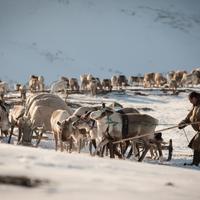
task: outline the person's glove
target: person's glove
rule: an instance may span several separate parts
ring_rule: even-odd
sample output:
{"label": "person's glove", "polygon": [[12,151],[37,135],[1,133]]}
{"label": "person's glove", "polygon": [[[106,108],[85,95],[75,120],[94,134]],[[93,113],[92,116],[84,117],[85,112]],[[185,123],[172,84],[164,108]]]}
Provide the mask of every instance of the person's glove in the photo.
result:
{"label": "person's glove", "polygon": [[178,128],[181,129],[185,128],[187,125],[184,121],[182,121],[178,124]]}

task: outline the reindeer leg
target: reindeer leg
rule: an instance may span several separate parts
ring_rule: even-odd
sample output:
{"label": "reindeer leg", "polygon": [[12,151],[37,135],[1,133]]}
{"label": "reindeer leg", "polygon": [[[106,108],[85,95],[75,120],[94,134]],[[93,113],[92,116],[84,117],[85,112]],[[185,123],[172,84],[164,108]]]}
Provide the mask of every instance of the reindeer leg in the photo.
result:
{"label": "reindeer leg", "polygon": [[128,153],[127,158],[130,158],[134,151],[134,157],[139,157],[139,148],[138,144],[134,141],[132,141],[131,147]]}
{"label": "reindeer leg", "polygon": [[4,130],[6,131],[2,131],[2,132],[5,136],[7,139],[8,134],[8,130]]}
{"label": "reindeer leg", "polygon": [[65,151],[64,150],[64,147],[63,142],[64,141],[60,140],[60,144],[61,152]]}
{"label": "reindeer leg", "polygon": [[108,146],[110,154],[110,158],[115,158],[114,153],[114,146],[112,142],[110,141],[109,140]]}
{"label": "reindeer leg", "polygon": [[56,134],[52,134],[54,135],[55,145],[55,151],[57,151],[58,141],[57,135]]}
{"label": "reindeer leg", "polygon": [[89,151],[91,156],[92,154],[92,146],[96,149],[97,148],[96,144],[96,140],[94,139],[92,139],[89,144]]}
{"label": "reindeer leg", "polygon": [[130,145],[130,141],[126,141],[125,143],[125,145],[124,149],[122,143],[120,143],[121,152],[123,156],[124,156],[127,150],[129,145]]}
{"label": "reindeer leg", "polygon": [[96,141],[97,140],[93,139],[91,140],[93,147],[94,145],[95,150],[97,148]]}
{"label": "reindeer leg", "polygon": [[131,156],[133,152],[133,148],[132,145],[128,153],[127,158],[129,159]]}
{"label": "reindeer leg", "polygon": [[103,147],[99,147],[101,148],[97,151],[97,155],[101,157],[103,157],[106,146],[105,144]]}
{"label": "reindeer leg", "polygon": [[149,149],[149,147],[145,147],[144,151],[143,151],[141,156],[139,157],[138,162],[144,161],[143,160],[144,158]]}
{"label": "reindeer leg", "polygon": [[106,145],[104,145],[103,149],[103,153],[105,150],[105,155],[108,156],[109,152],[108,153],[109,149],[108,144]]}
{"label": "reindeer leg", "polygon": [[89,143],[89,150],[91,156],[92,154],[92,140],[90,140]]}
{"label": "reindeer leg", "polygon": [[78,138],[78,153],[80,153],[82,144],[82,139],[80,138]]}
{"label": "reindeer leg", "polygon": [[43,130],[40,131],[42,132],[40,132],[38,140],[36,144],[36,148],[38,146],[42,138],[43,132]]}
{"label": "reindeer leg", "polygon": [[18,145],[20,143],[22,136],[22,132],[21,128],[18,128]]}
{"label": "reindeer leg", "polygon": [[170,161],[172,157],[173,147],[172,143],[172,139],[170,139],[169,142],[169,148],[168,146],[169,151],[167,161]]}
{"label": "reindeer leg", "polygon": [[10,134],[9,137],[8,142],[10,145],[11,139],[13,134],[14,126],[11,126]]}
{"label": "reindeer leg", "polygon": [[118,151],[117,146],[115,143],[114,148],[114,154],[118,156],[118,158],[122,159],[123,158],[123,154]]}
{"label": "reindeer leg", "polygon": [[66,144],[67,142],[66,146],[66,150],[68,153],[72,153],[73,145],[73,138],[71,137],[67,140]]}
{"label": "reindeer leg", "polygon": [[141,156],[139,157],[138,162],[144,161],[143,160],[146,155],[146,154],[148,151],[150,147],[150,146],[147,142],[143,141],[144,143],[144,149]]}
{"label": "reindeer leg", "polygon": [[163,161],[163,156],[161,147],[161,143],[160,142],[156,142],[156,145],[158,149],[159,155],[159,159],[162,163]]}
{"label": "reindeer leg", "polygon": [[93,154],[95,156],[100,149],[102,147],[108,143],[110,141],[106,138],[104,138],[98,145],[96,149]]}
{"label": "reindeer leg", "polygon": [[[140,156],[140,152],[141,154],[140,149],[140,144],[137,142],[135,142],[134,148],[134,152],[135,156],[139,158]],[[140,138],[139,140],[141,140]],[[140,141],[140,143],[141,143],[141,142]]]}

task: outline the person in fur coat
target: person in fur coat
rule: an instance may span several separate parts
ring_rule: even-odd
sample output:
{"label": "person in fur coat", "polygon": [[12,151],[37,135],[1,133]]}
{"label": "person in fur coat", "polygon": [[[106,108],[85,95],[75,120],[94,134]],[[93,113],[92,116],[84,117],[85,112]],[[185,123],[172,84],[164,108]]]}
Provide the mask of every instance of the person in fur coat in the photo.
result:
{"label": "person in fur coat", "polygon": [[[182,129],[188,125],[191,124],[192,127],[196,132],[195,136],[193,137],[189,143],[188,147],[192,149],[193,149],[194,153],[193,154],[193,160],[191,164],[189,164],[190,165],[194,165],[198,166],[200,162],[200,93],[193,91],[188,96],[189,100],[193,107],[184,120],[183,120],[178,124],[178,128],[181,129]],[[187,165],[188,165],[187,163],[184,164]]]}

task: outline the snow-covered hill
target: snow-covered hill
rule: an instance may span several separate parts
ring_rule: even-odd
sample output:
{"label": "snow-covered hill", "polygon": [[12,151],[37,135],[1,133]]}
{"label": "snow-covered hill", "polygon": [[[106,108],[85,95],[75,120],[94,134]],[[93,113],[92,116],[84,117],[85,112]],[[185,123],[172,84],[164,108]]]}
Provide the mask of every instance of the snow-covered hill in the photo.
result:
{"label": "snow-covered hill", "polygon": [[200,65],[200,60],[199,54],[200,48],[200,4],[198,0],[100,0],[102,1],[94,0],[20,0],[14,1],[0,0],[0,59],[1,79],[12,80],[25,83],[31,74],[44,75],[47,83],[50,83],[55,80],[61,75],[77,77],[81,74],[86,73],[91,73],[102,78],[110,77],[114,74],[122,73],[128,76],[151,71],[166,72],[173,69],[184,69],[189,70]]}

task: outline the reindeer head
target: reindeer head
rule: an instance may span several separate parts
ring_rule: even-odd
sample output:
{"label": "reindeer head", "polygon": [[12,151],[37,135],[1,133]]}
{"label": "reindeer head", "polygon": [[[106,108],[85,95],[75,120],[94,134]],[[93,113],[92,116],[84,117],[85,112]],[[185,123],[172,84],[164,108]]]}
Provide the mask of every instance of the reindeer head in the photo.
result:
{"label": "reindeer head", "polygon": [[62,137],[63,141],[64,140],[70,139],[68,138],[73,134],[74,130],[72,126],[72,119],[70,118],[67,119],[61,122],[58,121],[57,124],[59,128],[59,132]]}

